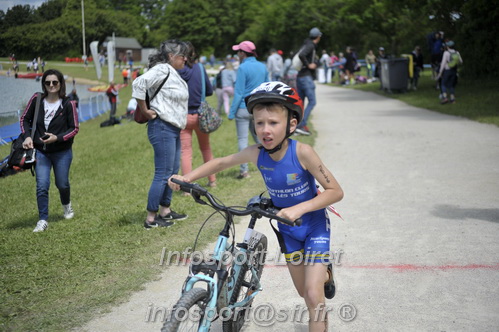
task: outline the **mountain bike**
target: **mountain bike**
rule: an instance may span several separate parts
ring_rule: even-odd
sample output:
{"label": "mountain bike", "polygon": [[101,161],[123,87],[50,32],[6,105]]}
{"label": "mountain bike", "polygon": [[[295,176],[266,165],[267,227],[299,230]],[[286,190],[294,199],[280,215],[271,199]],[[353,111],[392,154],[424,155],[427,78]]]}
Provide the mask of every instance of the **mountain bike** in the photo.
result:
{"label": "mountain bike", "polygon": [[[213,321],[219,317],[222,321],[223,332],[232,332],[239,331],[247,319],[247,314],[255,297],[262,291],[262,287],[260,278],[264,268],[267,245],[267,237],[254,229],[257,220],[263,217],[270,218],[289,225],[301,225],[301,219],[290,221],[277,216],[279,210],[272,206],[272,202],[269,198],[258,196],[251,198],[245,208],[226,206],[204,188],[196,184],[183,182],[172,178],[172,182],[180,185],[181,190],[190,193],[197,203],[208,205],[223,215],[225,219],[224,227],[220,232],[213,252],[210,257],[192,257],[189,269],[189,274],[182,288],[181,297],[174,306],[161,331],[165,332],[184,331],[209,331]],[[235,243],[235,227],[233,217],[251,215],[249,223],[242,243]]]}

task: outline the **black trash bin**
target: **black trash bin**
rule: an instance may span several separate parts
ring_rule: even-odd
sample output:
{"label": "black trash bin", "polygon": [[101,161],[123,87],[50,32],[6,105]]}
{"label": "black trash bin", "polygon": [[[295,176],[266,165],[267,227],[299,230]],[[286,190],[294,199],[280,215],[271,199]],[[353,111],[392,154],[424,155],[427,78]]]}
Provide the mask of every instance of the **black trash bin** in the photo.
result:
{"label": "black trash bin", "polygon": [[407,91],[409,75],[409,60],[406,58],[390,58],[388,59],[380,59],[381,71],[381,88],[388,92],[392,92],[396,91],[401,92],[405,92]]}

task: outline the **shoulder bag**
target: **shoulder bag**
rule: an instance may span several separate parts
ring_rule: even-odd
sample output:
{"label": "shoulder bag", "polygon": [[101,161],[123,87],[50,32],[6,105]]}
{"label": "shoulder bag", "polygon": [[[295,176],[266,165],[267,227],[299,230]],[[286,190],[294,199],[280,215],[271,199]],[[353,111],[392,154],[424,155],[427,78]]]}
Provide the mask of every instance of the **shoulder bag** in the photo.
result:
{"label": "shoulder bag", "polygon": [[[140,124],[142,124],[147,123],[149,119],[144,115],[140,109],[139,105],[137,104],[134,114],[134,121]],[[149,99],[148,93],[146,92],[145,100],[148,110],[150,106],[150,101],[152,101],[159,92],[168,79],[170,75],[169,71],[166,77],[162,82],[151,98]]]}
{"label": "shoulder bag", "polygon": [[303,65],[303,64],[300,58],[299,57],[300,54],[303,49],[303,47],[293,56],[292,60],[291,67],[296,70],[299,71],[302,69]]}
{"label": "shoulder bag", "polygon": [[[302,52],[305,47],[304,45],[294,56],[292,60],[292,68],[293,68],[298,71],[300,71],[304,66],[304,65],[299,57],[301,52]],[[312,63],[316,62],[315,61],[315,47],[312,54]]]}
{"label": "shoulder bag", "polygon": [[[7,163],[9,168],[16,167],[23,169],[31,169],[32,175],[34,175],[33,168],[36,162],[36,151],[34,148],[28,149],[23,149],[23,143],[26,137],[26,133],[21,135],[13,141],[11,148],[11,152]],[[39,111],[41,99],[41,93],[37,93],[34,116],[32,121],[31,138],[34,145],[34,136],[36,131],[36,127]]]}
{"label": "shoulder bag", "polygon": [[204,67],[200,62],[199,64],[201,72],[202,88],[202,95],[201,104],[198,110],[199,116],[198,118],[199,122],[199,127],[202,132],[207,133],[211,133],[215,131],[220,127],[222,123],[222,119],[215,109],[208,104],[205,99],[206,88]]}

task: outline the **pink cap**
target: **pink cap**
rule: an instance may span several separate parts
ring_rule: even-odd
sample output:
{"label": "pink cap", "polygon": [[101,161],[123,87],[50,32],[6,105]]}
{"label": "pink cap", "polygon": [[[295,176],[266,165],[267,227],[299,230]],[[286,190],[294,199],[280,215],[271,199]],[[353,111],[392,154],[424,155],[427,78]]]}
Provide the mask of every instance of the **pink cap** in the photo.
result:
{"label": "pink cap", "polygon": [[248,53],[252,53],[256,55],[256,48],[253,42],[249,41],[244,41],[237,45],[233,45],[232,48],[235,52],[236,51],[240,50]]}
{"label": "pink cap", "polygon": [[283,51],[282,50],[278,50],[277,52],[279,55],[283,55]]}

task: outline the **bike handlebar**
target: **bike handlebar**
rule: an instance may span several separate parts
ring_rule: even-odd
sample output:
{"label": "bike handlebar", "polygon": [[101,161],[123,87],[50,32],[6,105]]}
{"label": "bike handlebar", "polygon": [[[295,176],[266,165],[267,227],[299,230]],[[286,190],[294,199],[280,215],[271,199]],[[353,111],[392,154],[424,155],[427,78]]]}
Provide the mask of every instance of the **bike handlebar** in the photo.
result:
{"label": "bike handlebar", "polygon": [[300,226],[302,222],[301,217],[294,221],[293,221],[277,216],[279,209],[262,204],[256,203],[250,206],[244,210],[240,210],[224,206],[218,203],[214,198],[212,194],[210,194],[208,190],[201,186],[195,183],[189,183],[181,181],[175,178],[171,178],[172,182],[179,185],[182,191],[190,193],[193,197],[198,196],[203,196],[207,198],[213,208],[217,210],[227,212],[233,215],[242,216],[250,215],[255,212],[264,216],[278,221],[291,226]]}

